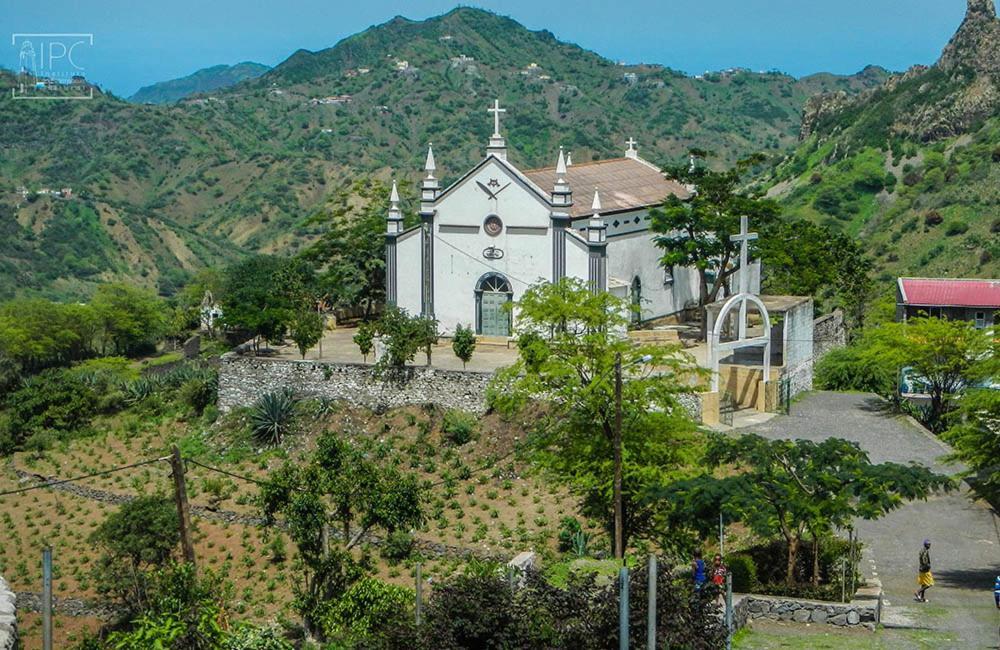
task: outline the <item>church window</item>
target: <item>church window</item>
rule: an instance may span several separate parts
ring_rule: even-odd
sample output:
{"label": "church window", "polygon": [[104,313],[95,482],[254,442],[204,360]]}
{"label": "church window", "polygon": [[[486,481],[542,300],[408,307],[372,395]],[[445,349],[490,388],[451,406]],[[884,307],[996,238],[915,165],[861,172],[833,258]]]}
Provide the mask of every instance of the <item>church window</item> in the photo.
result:
{"label": "church window", "polygon": [[484,222],[484,231],[490,236],[495,237],[501,234],[503,228],[503,224],[500,218],[495,215],[489,215]]}

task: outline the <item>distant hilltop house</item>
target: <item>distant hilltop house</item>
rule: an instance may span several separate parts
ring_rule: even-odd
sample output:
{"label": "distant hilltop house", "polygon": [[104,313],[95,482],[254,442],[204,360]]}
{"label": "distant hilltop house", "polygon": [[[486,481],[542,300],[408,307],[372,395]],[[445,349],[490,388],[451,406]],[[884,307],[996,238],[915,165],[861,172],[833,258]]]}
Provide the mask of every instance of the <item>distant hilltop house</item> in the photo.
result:
{"label": "distant hilltop house", "polygon": [[900,277],[897,283],[897,294],[896,321],[905,322],[909,317],[926,316],[973,322],[976,328],[982,329],[992,327],[997,323],[1000,310],[1000,279],[956,279],[934,278],[910,278]]}
{"label": "distant hilltop house", "polygon": [[349,78],[353,78],[370,73],[370,68],[360,67],[358,68],[349,69],[344,72],[344,76]]}
{"label": "distant hilltop house", "polygon": [[395,69],[402,71],[407,70],[411,67],[407,60],[395,60]]}
{"label": "distant hilltop house", "polygon": [[634,84],[638,81],[638,77],[636,73],[632,72],[627,72],[623,74],[623,81],[630,85]]}
{"label": "distant hilltop house", "polygon": [[319,105],[334,105],[347,104],[353,102],[353,97],[348,94],[340,94],[342,95],[329,96],[321,98],[313,98],[309,100],[309,104],[314,106]]}

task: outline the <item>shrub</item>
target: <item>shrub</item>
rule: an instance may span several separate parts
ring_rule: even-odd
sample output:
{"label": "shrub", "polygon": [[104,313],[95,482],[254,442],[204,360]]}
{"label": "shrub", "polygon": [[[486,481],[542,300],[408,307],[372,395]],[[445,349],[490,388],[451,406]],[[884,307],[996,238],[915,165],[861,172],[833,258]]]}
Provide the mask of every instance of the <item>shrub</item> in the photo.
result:
{"label": "shrub", "polygon": [[561,519],[558,535],[558,548],[560,552],[570,552],[573,548],[573,541],[575,534],[582,531],[582,527],[579,521],[574,517],[570,516],[566,516]]}
{"label": "shrub", "polygon": [[223,650],[293,650],[293,646],[282,638],[280,633],[275,627],[256,627],[248,625],[242,625],[232,632],[222,646]]}
{"label": "shrub", "polygon": [[251,428],[253,436],[260,443],[275,445],[280,444],[284,436],[292,430],[297,412],[297,400],[292,391],[288,388],[274,392],[266,393],[259,398],[253,407],[251,413]]}
{"label": "shrub", "polygon": [[891,394],[895,385],[895,377],[893,369],[869,355],[864,343],[860,342],[851,346],[830,351],[816,363],[814,379],[817,388],[823,390],[852,390],[872,392],[882,395]]}
{"label": "shrub", "polygon": [[33,434],[48,430],[56,434],[76,433],[83,429],[98,412],[99,400],[94,390],[78,377],[64,369],[49,369],[31,377],[23,382],[20,388],[8,395],[4,401],[9,419],[7,430],[13,446],[18,446]]}
{"label": "shrub", "polygon": [[969,227],[967,223],[963,221],[952,221],[947,226],[945,232],[945,236],[955,236],[966,233]]}
{"label": "shrub", "polygon": [[380,549],[380,555],[394,564],[409,557],[413,551],[414,541],[412,535],[405,531],[397,530],[389,534],[385,539]]}
{"label": "shrub", "polygon": [[355,334],[352,339],[359,349],[362,354],[365,361],[367,361],[367,356],[372,350],[375,332],[375,327],[373,323],[368,322],[364,322],[359,325]]}
{"label": "shrub", "polygon": [[995,219],[992,224],[991,227],[991,233],[1000,233],[1000,219]]}
{"label": "shrub", "polygon": [[726,559],[727,566],[732,576],[732,587],[734,591],[742,593],[747,593],[752,591],[756,587],[757,581],[757,568],[753,558],[747,555],[738,554],[730,557]]}
{"label": "shrub", "polygon": [[926,226],[931,227],[939,225],[943,222],[943,218],[941,214],[936,210],[931,210],[926,213],[924,220]]}
{"label": "shrub", "polygon": [[442,428],[446,438],[452,445],[462,445],[467,443],[473,439],[476,429],[476,419],[471,415],[465,412],[457,410],[451,410],[445,413],[443,420]]}
{"label": "shrub", "polygon": [[396,629],[409,623],[414,594],[409,589],[387,583],[371,577],[364,577],[353,583],[322,617],[322,626],[328,638],[344,638],[355,641],[349,647],[378,645],[377,640],[386,636]]}
{"label": "shrub", "polygon": [[476,346],[476,340],[475,335],[471,327],[466,327],[460,324],[458,324],[452,343],[452,347],[455,354],[463,363],[463,370],[467,363],[471,358]]}
{"label": "shrub", "polygon": [[206,408],[216,402],[218,390],[218,377],[214,371],[209,371],[186,381],[179,387],[178,396],[181,401],[199,415],[203,413]]}

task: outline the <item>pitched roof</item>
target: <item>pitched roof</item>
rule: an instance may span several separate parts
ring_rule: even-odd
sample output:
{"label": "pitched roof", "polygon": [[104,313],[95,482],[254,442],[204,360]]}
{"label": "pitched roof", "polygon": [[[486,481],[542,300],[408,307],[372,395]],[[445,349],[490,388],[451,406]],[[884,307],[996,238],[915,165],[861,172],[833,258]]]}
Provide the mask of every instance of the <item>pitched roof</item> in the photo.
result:
{"label": "pitched roof", "polygon": [[1000,308],[1000,279],[953,279],[931,278],[902,278],[898,280],[899,289],[903,304],[919,306],[946,306]]}
{"label": "pitched roof", "polygon": [[[687,199],[691,194],[683,185],[672,179],[668,179],[652,164],[633,158],[617,158],[606,160],[570,165],[564,178],[570,185],[577,197],[591,197],[595,187],[600,191],[603,214],[659,205],[671,194]],[[541,188],[551,189],[557,180],[555,166],[531,170],[527,170],[522,173]],[[570,211],[571,218],[591,215],[590,200],[576,200]]]}

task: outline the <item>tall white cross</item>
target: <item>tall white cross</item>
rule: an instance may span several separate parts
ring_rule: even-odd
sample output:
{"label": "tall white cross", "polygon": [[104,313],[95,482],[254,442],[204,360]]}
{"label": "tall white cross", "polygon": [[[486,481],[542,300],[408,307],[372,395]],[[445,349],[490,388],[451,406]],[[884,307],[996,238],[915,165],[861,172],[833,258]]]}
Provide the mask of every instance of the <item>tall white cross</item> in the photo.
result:
{"label": "tall white cross", "polygon": [[632,150],[636,147],[634,146],[638,143],[633,139],[635,138],[630,137],[626,142],[627,146],[629,150]]}
{"label": "tall white cross", "polygon": [[748,248],[749,242],[758,239],[758,233],[748,233],[748,217],[744,214],[741,218],[741,223],[740,234],[730,236],[731,242],[740,242],[740,256],[739,279],[740,293],[748,293],[749,289]]}
{"label": "tall white cross", "polygon": [[506,109],[500,108],[498,99],[496,99],[493,107],[489,108],[488,111],[494,114],[494,137],[500,137],[499,126],[500,113],[505,113]]}

